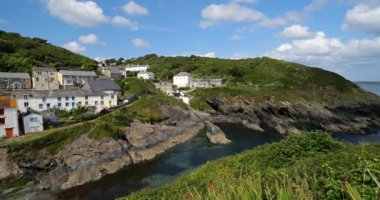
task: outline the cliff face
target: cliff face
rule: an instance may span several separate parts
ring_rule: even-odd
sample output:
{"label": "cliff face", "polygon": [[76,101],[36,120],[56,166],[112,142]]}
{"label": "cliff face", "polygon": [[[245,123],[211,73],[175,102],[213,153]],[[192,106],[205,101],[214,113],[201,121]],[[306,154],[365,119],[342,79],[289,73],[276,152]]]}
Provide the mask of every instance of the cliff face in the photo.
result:
{"label": "cliff face", "polygon": [[31,161],[23,162],[16,162],[11,160],[8,152],[4,149],[0,149],[2,160],[0,164],[3,170],[0,179],[3,179],[17,175],[28,177],[36,182],[41,189],[67,189],[99,179],[104,176],[115,172],[125,166],[151,159],[175,145],[186,141],[193,137],[204,127],[204,123],[191,112],[178,107],[172,107],[164,106],[161,108],[167,119],[157,124],[144,124],[138,121],[133,122],[130,126],[125,128],[120,139],[107,138],[97,139],[92,139],[85,133],[64,148],[57,155],[53,156],[43,152],[39,152],[39,156],[35,156]]}
{"label": "cliff face", "polygon": [[229,121],[233,122],[239,121],[251,129],[262,131],[266,128],[272,128],[281,134],[298,133],[300,129],[308,129],[308,128],[325,130],[332,132],[339,132],[359,134],[366,134],[371,133],[371,127],[380,126],[380,101],[370,101],[333,107],[324,106],[321,104],[294,104],[287,102],[277,102],[273,100],[268,100],[264,102],[236,101],[233,103],[225,103],[222,99],[215,97],[206,101],[217,113],[214,117],[214,121]]}

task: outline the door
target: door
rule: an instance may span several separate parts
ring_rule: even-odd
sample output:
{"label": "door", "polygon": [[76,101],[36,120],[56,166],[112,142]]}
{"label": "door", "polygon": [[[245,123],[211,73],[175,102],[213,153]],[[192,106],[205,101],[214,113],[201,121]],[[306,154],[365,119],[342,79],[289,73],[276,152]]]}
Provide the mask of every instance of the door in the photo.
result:
{"label": "door", "polygon": [[6,137],[8,138],[12,138],[13,136],[13,128],[6,128]]}

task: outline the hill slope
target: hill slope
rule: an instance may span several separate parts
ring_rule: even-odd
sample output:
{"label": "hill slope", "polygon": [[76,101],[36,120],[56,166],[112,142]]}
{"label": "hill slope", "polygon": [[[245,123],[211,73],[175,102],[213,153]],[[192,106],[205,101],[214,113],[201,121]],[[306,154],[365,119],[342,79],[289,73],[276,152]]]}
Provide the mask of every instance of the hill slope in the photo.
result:
{"label": "hill slope", "polygon": [[380,176],[380,163],[378,162],[380,150],[380,144],[362,145],[357,146],[344,144],[333,140],[327,134],[319,133],[306,133],[291,137],[278,143],[264,145],[252,150],[219,160],[210,162],[189,173],[170,184],[160,187],[141,191],[121,199],[127,200],[160,199],[216,199],[334,199],[371,199],[376,199],[380,197],[377,191],[380,186],[376,181]]}
{"label": "hill slope", "polygon": [[84,56],[79,55],[60,47],[49,44],[46,40],[38,38],[31,38],[23,37],[17,33],[11,33],[0,30],[0,71],[7,72],[30,72],[33,66],[43,65],[48,65],[57,67],[60,66],[67,66],[88,69],[96,69],[96,63],[95,61]]}

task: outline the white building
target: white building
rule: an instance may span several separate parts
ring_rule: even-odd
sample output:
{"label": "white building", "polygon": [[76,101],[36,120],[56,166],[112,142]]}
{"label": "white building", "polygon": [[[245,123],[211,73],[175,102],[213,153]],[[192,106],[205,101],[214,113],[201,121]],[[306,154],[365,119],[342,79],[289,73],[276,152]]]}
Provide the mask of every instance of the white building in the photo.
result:
{"label": "white building", "polygon": [[81,107],[111,108],[117,106],[118,99],[117,94],[101,92],[96,92],[84,90],[69,90],[47,91],[19,90],[21,91],[13,91],[11,96],[17,100],[17,107],[19,111],[23,113],[27,112],[28,108],[40,112],[52,109],[65,110],[67,111]]}
{"label": "white building", "polygon": [[190,102],[192,98],[189,96],[179,96],[179,100],[180,98],[185,104],[190,105]]}
{"label": "white building", "polygon": [[148,65],[127,65],[129,66],[125,67],[125,71],[128,72],[139,72],[146,71],[151,67]]}
{"label": "white building", "polygon": [[92,71],[76,71],[64,70],[60,70],[58,74],[58,80],[60,84],[61,85],[65,87],[76,86],[85,84],[87,81],[96,79],[97,77],[96,73]]}
{"label": "white building", "polygon": [[25,134],[37,132],[41,132],[44,130],[43,125],[43,119],[42,115],[36,112],[30,111],[32,112],[28,112],[25,116],[24,114],[23,119],[24,132]]}
{"label": "white building", "polygon": [[4,138],[5,137],[10,138],[14,137],[19,136],[18,114],[17,111],[17,101],[8,97],[0,97],[0,138]]}
{"label": "white building", "polygon": [[138,78],[146,80],[151,80],[155,78],[155,76],[153,72],[149,72],[143,71],[144,72],[139,72],[137,75]]}
{"label": "white building", "polygon": [[189,73],[185,72],[182,72],[178,74],[173,77],[173,84],[180,88],[183,87],[189,87],[191,83],[193,78],[192,77]]}

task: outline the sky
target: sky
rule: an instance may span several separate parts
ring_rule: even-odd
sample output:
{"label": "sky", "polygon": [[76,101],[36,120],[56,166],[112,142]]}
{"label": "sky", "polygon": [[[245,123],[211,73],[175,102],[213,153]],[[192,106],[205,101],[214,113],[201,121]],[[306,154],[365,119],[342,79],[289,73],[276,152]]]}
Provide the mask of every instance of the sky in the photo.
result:
{"label": "sky", "polygon": [[165,56],[186,56],[193,55],[233,59],[239,59],[266,56],[323,68],[340,74],[353,81],[380,81],[380,0],[226,0],[106,0],[0,0],[0,29],[11,32],[18,32],[24,36],[44,38],[53,44],[95,59],[117,58],[122,57],[127,59],[152,53]]}

